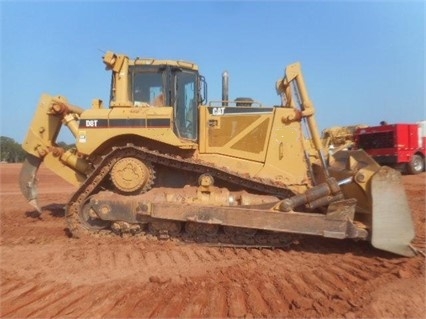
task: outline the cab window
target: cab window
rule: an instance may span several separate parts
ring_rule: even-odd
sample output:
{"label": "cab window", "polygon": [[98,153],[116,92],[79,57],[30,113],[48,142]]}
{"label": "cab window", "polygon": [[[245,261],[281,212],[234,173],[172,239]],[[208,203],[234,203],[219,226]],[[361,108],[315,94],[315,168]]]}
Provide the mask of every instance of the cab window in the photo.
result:
{"label": "cab window", "polygon": [[135,105],[136,106],[146,103],[152,106],[165,106],[164,93],[164,87],[163,74],[157,70],[148,68],[139,70],[133,73],[132,90],[132,98]]}

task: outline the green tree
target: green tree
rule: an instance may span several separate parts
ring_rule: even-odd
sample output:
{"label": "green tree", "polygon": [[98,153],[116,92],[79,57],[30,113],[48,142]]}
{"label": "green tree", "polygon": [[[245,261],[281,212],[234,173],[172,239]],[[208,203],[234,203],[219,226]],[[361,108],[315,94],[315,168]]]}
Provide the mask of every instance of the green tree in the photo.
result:
{"label": "green tree", "polygon": [[68,144],[64,142],[60,141],[62,142],[58,142],[57,144],[58,146],[64,148],[62,149],[67,150],[71,148],[75,148],[75,144]]}
{"label": "green tree", "polygon": [[[17,143],[14,139],[4,136],[0,136],[0,161],[3,161],[11,163],[22,162],[26,156],[26,152],[22,148],[21,144]],[[56,144],[66,150],[71,148],[75,148],[75,144],[67,144],[64,142],[60,142]]]}
{"label": "green tree", "polygon": [[0,136],[0,161],[4,161],[14,163],[23,161],[25,157],[25,153],[20,144],[18,143],[13,139],[8,137],[2,136]]}

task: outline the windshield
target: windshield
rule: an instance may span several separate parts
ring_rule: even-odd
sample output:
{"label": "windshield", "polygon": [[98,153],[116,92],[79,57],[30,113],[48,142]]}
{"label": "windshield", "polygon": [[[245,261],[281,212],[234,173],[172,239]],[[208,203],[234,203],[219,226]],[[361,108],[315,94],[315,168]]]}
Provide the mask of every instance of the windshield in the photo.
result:
{"label": "windshield", "polygon": [[187,139],[193,140],[197,140],[198,120],[198,106],[199,86],[198,81],[199,79],[198,72],[171,66],[140,66],[135,66],[130,69],[131,78],[130,91],[130,97],[136,107],[157,107],[168,106],[174,108],[174,130],[177,136]]}
{"label": "windshield", "polygon": [[157,68],[143,67],[135,69],[135,70],[132,74],[132,78],[131,97],[136,107],[137,106],[141,106],[146,103],[152,106],[165,106],[165,101],[164,96],[165,92],[164,87],[164,77],[162,72]]}

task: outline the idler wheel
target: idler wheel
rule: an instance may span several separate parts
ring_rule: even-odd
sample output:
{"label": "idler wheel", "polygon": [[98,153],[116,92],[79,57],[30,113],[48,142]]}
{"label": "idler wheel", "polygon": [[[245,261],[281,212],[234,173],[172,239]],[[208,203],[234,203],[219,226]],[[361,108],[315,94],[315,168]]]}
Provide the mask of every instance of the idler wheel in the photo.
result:
{"label": "idler wheel", "polygon": [[153,171],[152,167],[150,163],[145,163],[138,159],[133,157],[127,157],[119,160],[115,163],[110,173],[112,182],[117,189],[125,193],[133,193],[139,191],[147,191],[151,186],[153,178]]}
{"label": "idler wheel", "polygon": [[81,207],[80,213],[79,215],[81,223],[86,229],[93,230],[100,230],[105,229],[110,227],[110,221],[102,220],[91,207],[90,202],[90,197],[86,199],[86,200]]}

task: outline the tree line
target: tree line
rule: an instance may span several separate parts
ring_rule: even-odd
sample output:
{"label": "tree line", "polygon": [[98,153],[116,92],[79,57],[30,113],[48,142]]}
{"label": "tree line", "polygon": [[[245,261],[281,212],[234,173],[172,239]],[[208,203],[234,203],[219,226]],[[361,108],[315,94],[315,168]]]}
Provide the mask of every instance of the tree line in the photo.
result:
{"label": "tree line", "polygon": [[[21,144],[17,142],[12,138],[4,136],[0,136],[0,162],[16,163],[21,162],[25,159],[26,153],[22,148]],[[75,146],[74,144],[67,144],[63,142],[58,142],[58,146],[63,148],[68,149]]]}

